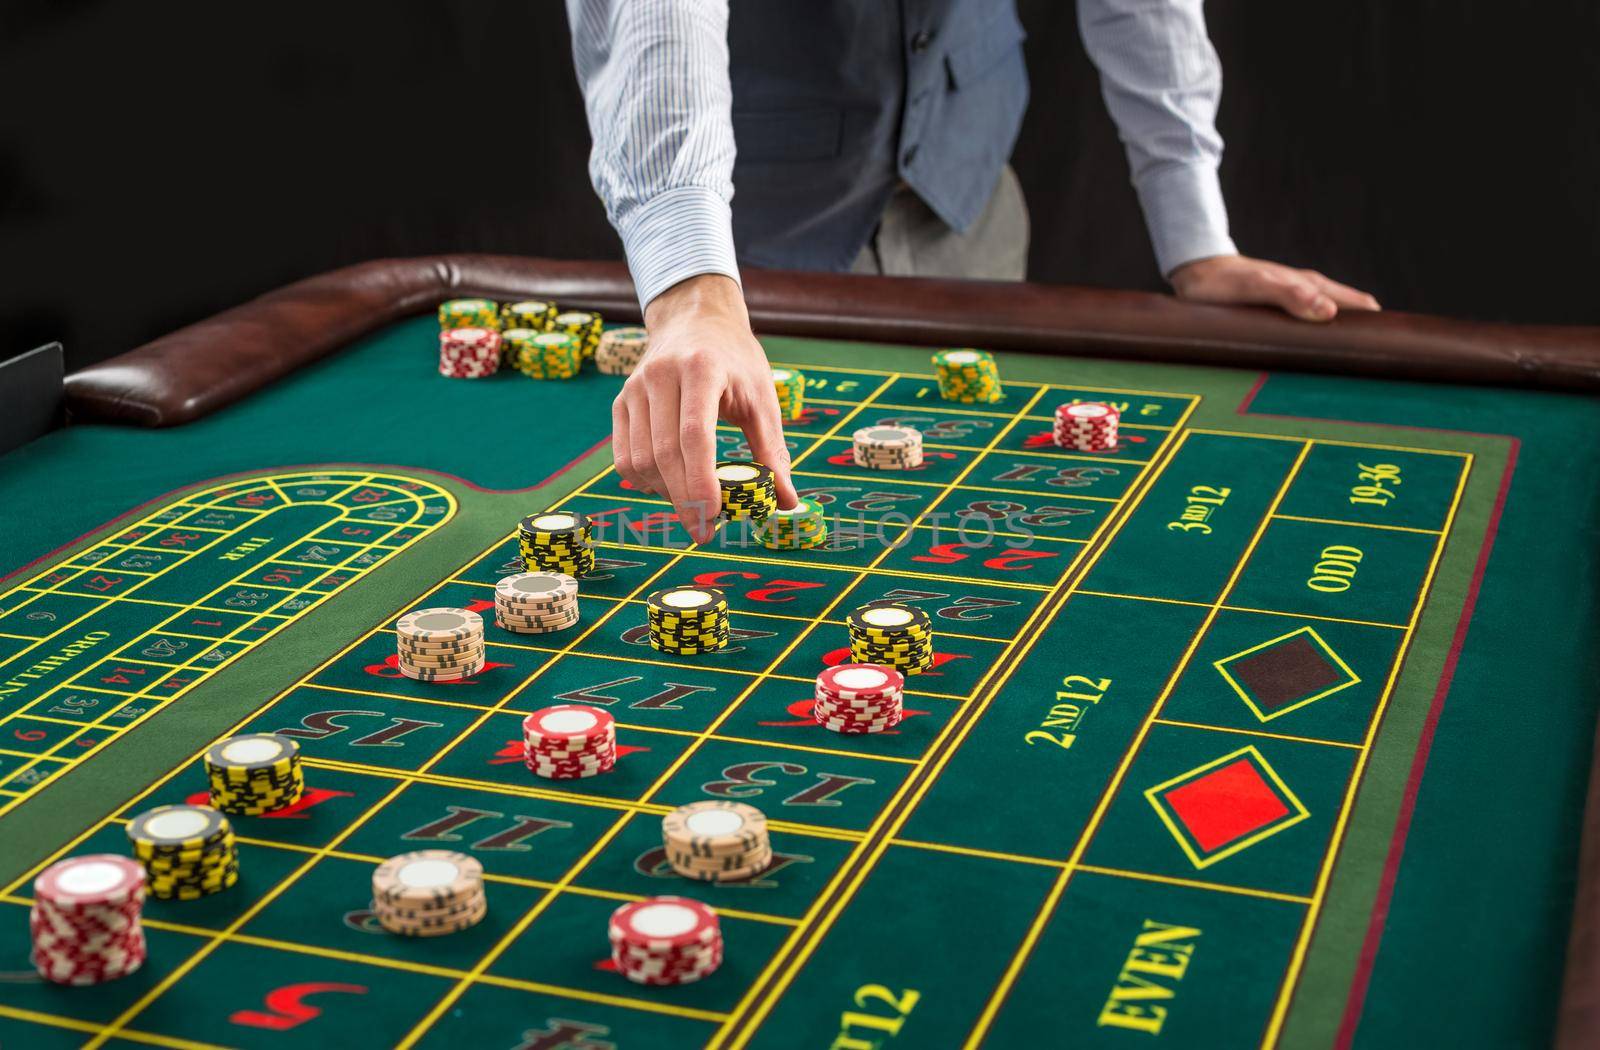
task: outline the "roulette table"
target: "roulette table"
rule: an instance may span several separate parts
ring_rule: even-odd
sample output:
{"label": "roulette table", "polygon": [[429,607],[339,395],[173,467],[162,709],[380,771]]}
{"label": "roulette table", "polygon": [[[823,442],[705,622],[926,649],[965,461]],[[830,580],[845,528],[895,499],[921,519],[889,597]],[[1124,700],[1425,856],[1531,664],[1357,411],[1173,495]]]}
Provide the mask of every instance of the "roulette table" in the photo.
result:
{"label": "roulette table", "polygon": [[[1523,328],[1384,314],[1313,328],[1260,312],[1185,306],[1150,295],[757,271],[747,278],[753,319],[772,363],[803,375],[803,406],[785,426],[798,489],[828,511],[830,541],[809,551],[691,542],[662,498],[630,490],[610,467],[609,404],[623,380],[588,368],[572,379],[442,377],[434,307],[454,295],[547,299],[636,321],[625,272],[609,265],[463,256],[370,263],[289,286],[67,377],[67,424],[0,459],[0,1046],[234,1046],[778,1047],[1183,1046],[1595,1045],[1600,861],[1584,847],[1595,719],[1600,331]],[[29,965],[29,913],[39,872],[63,856],[126,851],[129,820],[153,806],[206,800],[205,750],[236,733],[280,733],[298,742],[305,793],[287,810],[237,818],[239,883],[198,901],[147,900],[148,961],[132,976],[87,988],[42,982]],[[578,625],[546,636],[487,629],[482,670],[455,681],[417,681],[396,667],[395,621],[417,607],[494,608],[496,580],[520,569],[517,521],[550,508],[593,521],[597,564],[580,582]],[[906,680],[904,722],[881,734],[832,734],[809,717],[817,673],[850,657],[847,614],[885,601],[918,607],[934,626],[934,666]],[[711,977],[676,987],[631,985],[607,964],[606,916],[660,893],[697,897],[719,913],[727,957]],[[428,847],[468,852],[483,868],[487,916],[448,938],[393,937],[374,919],[370,874],[387,856]],[[771,826],[772,864],[743,882],[691,884],[664,861],[659,824],[673,808],[714,798],[758,806]],[[559,703],[599,706],[615,719],[616,768],[588,780],[541,780],[523,766],[519,724],[531,711]],[[730,643],[684,657],[650,648],[645,595],[662,586],[713,587],[727,596]],[[948,346],[992,349],[1004,396],[978,403],[942,400],[929,355]],[[1057,405],[1114,404],[1122,429],[1115,449],[1085,454],[1050,440]],[[851,433],[859,427],[915,427],[925,450],[916,470],[868,469],[852,461]],[[740,432],[720,429],[721,459],[750,459]]]}

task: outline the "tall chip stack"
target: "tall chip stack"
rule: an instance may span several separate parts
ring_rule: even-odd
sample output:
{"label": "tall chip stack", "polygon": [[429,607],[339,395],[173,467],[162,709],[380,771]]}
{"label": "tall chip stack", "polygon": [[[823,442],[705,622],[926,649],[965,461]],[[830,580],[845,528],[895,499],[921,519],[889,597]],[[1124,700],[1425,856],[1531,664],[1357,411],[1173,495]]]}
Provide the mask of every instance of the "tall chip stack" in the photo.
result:
{"label": "tall chip stack", "polygon": [[857,466],[878,470],[906,470],[920,468],[923,463],[923,439],[920,431],[910,427],[888,426],[873,426],[857,429],[853,434],[853,461]]}
{"label": "tall chip stack", "polygon": [[580,578],[593,571],[595,562],[591,521],[583,514],[573,511],[550,510],[522,518],[518,531],[519,548],[525,568],[530,572],[556,572]]}
{"label": "tall chip stack", "polygon": [[211,805],[222,812],[237,815],[259,815],[285,809],[299,801],[305,785],[297,741],[275,733],[238,735],[218,742],[209,749],[204,760],[208,779]]}
{"label": "tall chip stack", "polygon": [[921,608],[902,604],[875,604],[859,608],[849,614],[847,621],[853,661],[859,663],[885,665],[896,669],[905,674],[917,674],[931,667],[933,660],[933,635],[931,619]]}
{"label": "tall chip stack", "polygon": [[723,960],[723,938],[717,913],[709,906],[692,899],[673,896],[659,896],[625,904],[613,911],[608,930],[614,967],[628,980],[645,985],[679,985],[699,980],[715,972]]}
{"label": "tall chip stack", "polygon": [[595,355],[596,365],[599,372],[610,375],[631,375],[639,364],[648,347],[648,333],[644,327],[630,326],[603,331]]}
{"label": "tall chip stack", "polygon": [[579,619],[578,584],[574,577],[561,573],[536,572],[514,574],[501,579],[496,583],[495,606],[495,624],[502,629],[519,634],[538,634],[556,632],[575,625]]}
{"label": "tall chip stack", "polygon": [[502,336],[503,349],[502,356],[506,364],[530,379],[573,379],[580,374],[582,362],[581,348],[577,339],[565,333],[544,331],[523,328],[506,331]]}
{"label": "tall chip stack", "polygon": [[500,328],[500,309],[494,301],[484,298],[462,298],[442,302],[438,310],[438,320],[441,331],[460,328],[476,327],[494,330]]}
{"label": "tall chip stack", "polygon": [[495,375],[500,368],[502,339],[498,331],[482,327],[464,327],[440,331],[438,371],[441,375],[452,378],[485,378]]}
{"label": "tall chip stack", "polygon": [[801,497],[795,507],[788,510],[775,509],[754,526],[754,535],[764,548],[779,550],[816,548],[827,542],[829,534],[825,513],[821,504],[812,499]]}
{"label": "tall chip stack", "polygon": [[679,875],[696,880],[714,882],[742,881],[752,878],[770,866],[773,856],[765,815],[758,809],[743,802],[715,799],[692,803],[676,808],[664,817],[662,823],[663,844],[669,864]]}
{"label": "tall chip stack", "polygon": [[147,895],[159,899],[195,900],[224,890],[238,883],[239,867],[235,836],[227,816],[208,806],[166,805],[140,813],[125,828],[135,856],[144,865]]}
{"label": "tall chip stack", "polygon": [[804,406],[805,377],[800,371],[786,367],[774,367],[771,371],[781,412],[781,418],[785,421],[795,421],[801,418]]}
{"label": "tall chip stack", "polygon": [[582,311],[566,311],[556,315],[552,323],[553,330],[566,333],[578,339],[584,359],[595,357],[603,327],[602,317],[597,313]]}
{"label": "tall chip stack", "polygon": [[40,977],[55,984],[81,986],[99,984],[130,975],[140,968],[147,957],[147,946],[140,918],[145,895],[143,867],[127,857],[111,854],[94,854],[62,859],[44,870],[33,883],[33,904],[30,912],[31,960]]}
{"label": "tall chip stack", "polygon": [[732,521],[748,520],[759,521],[766,518],[777,506],[774,472],[760,463],[723,461],[715,464],[715,474],[720,488],[721,516]]}
{"label": "tall chip stack", "polygon": [[1096,402],[1061,404],[1056,408],[1052,436],[1056,446],[1086,452],[1102,452],[1115,450],[1118,444],[1120,412],[1112,405]]}
{"label": "tall chip stack", "polygon": [[422,850],[390,857],[374,870],[371,883],[373,913],[385,930],[399,935],[415,937],[436,937],[467,929],[481,921],[487,913],[487,900],[481,864],[473,857],[458,852],[443,850]]}
{"label": "tall chip stack", "polygon": [[991,353],[967,348],[940,351],[933,356],[938,386],[942,400],[962,403],[998,403],[1005,397],[997,366]]}
{"label": "tall chip stack", "polygon": [[523,722],[524,757],[528,770],[545,779],[575,779],[592,777],[613,770],[617,758],[615,720],[606,710],[586,705],[564,704],[544,708],[527,715]]}
{"label": "tall chip stack", "polygon": [[421,682],[449,682],[462,680],[480,672],[485,662],[484,620],[477,613],[461,608],[439,607],[413,611],[401,617],[396,623],[397,665],[402,675]]}
{"label": "tall chip stack", "polygon": [[647,598],[649,639],[653,648],[672,655],[691,656],[720,650],[726,646],[730,638],[727,598],[721,590],[707,587],[671,587],[652,592]]}
{"label": "tall chip stack", "polygon": [[818,724],[834,732],[845,734],[878,733],[897,726],[903,719],[904,676],[894,667],[880,664],[846,663],[827,668],[816,679],[813,715]]}
{"label": "tall chip stack", "polygon": [[547,301],[530,301],[507,302],[499,308],[500,328],[504,331],[519,329],[528,329],[537,332],[551,331],[559,310],[555,303]]}

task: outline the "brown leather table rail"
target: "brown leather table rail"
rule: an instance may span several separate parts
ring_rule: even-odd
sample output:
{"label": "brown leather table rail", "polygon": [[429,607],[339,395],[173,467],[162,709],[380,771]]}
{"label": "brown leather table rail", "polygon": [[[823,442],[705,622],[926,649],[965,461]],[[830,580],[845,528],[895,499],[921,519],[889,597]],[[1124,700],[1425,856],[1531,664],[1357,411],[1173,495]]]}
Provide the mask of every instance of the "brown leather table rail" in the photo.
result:
{"label": "brown leather table rail", "polygon": [[[1194,305],[1156,294],[1021,283],[980,282],[749,270],[745,275],[747,297],[757,332],[1145,360],[1569,390],[1600,390],[1600,328],[1473,323],[1405,313],[1347,314],[1326,325],[1307,324],[1266,309]],[[460,295],[541,298],[597,309],[613,319],[639,318],[628,270],[621,264],[485,255],[449,255],[372,261],[296,282],[68,377],[68,411],[73,419],[174,426],[213,412],[397,319],[432,310],[440,300]]]}

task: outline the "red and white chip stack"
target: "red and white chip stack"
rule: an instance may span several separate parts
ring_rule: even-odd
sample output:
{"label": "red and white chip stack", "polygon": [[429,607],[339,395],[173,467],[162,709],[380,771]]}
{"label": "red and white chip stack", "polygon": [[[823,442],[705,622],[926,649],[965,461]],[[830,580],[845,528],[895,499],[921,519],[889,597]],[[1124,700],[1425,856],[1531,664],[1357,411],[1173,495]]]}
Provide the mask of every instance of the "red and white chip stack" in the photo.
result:
{"label": "red and white chip stack", "polygon": [[1053,432],[1054,442],[1057,446],[1087,452],[1114,451],[1118,443],[1119,411],[1112,405],[1096,402],[1082,402],[1059,405],[1056,410]]}
{"label": "red and white chip stack", "polygon": [[499,370],[501,362],[501,335],[490,329],[477,327],[440,330],[439,343],[439,373],[450,378],[482,378],[494,375]]}
{"label": "red and white chip stack", "polygon": [[67,985],[94,985],[132,974],[143,964],[148,950],[139,917],[145,897],[143,866],[129,857],[111,854],[95,854],[64,859],[47,868],[34,882],[34,903],[30,916],[32,960],[39,974],[47,981]]}
{"label": "red and white chip stack", "polygon": [[587,705],[565,704],[545,708],[528,715],[523,722],[525,762],[531,772],[548,779],[571,779],[592,777],[613,769],[616,761],[615,721],[607,711]]}
{"label": "red and white chip stack", "polygon": [[825,669],[816,679],[813,715],[819,725],[842,734],[882,733],[903,721],[903,693],[905,682],[902,672],[890,666],[866,663],[844,663]]}
{"label": "red and white chip stack", "polygon": [[714,973],[723,960],[723,940],[717,913],[709,906],[687,897],[659,896],[625,904],[612,913],[609,930],[613,964],[622,975],[636,983],[648,985],[677,985],[695,982]]}

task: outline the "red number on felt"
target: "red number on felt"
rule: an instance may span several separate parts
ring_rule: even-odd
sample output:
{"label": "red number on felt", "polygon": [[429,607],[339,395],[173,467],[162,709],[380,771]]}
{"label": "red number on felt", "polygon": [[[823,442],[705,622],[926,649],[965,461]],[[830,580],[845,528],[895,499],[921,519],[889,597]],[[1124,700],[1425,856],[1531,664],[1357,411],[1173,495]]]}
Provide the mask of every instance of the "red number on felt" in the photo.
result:
{"label": "red number on felt", "polygon": [[233,1024],[281,1031],[294,1028],[321,1015],[322,1009],[303,1001],[311,995],[334,992],[359,995],[364,995],[369,990],[366,986],[333,982],[306,982],[281,986],[266,994],[263,1004],[267,1011],[241,1010],[230,1015],[229,1019]]}
{"label": "red number on felt", "polygon": [[1023,571],[1033,567],[1037,560],[1057,557],[1056,553],[1029,549],[1008,551],[984,560],[983,567],[999,571]]}

